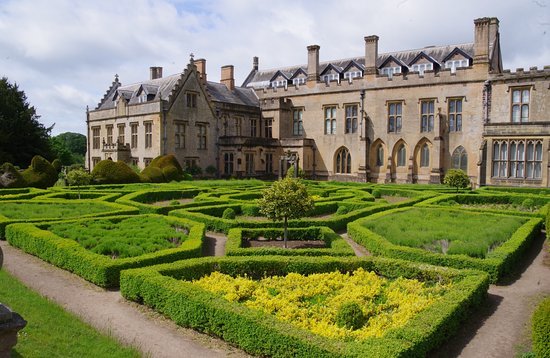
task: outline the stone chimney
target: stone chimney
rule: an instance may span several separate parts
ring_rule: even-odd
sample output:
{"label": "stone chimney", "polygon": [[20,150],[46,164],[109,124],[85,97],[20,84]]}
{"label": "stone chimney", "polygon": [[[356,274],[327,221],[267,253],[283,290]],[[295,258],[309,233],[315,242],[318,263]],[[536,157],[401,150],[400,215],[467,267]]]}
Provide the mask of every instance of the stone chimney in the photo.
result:
{"label": "stone chimney", "polygon": [[163,67],[150,67],[150,79],[152,80],[160,78],[162,78]]}
{"label": "stone chimney", "polygon": [[206,82],[207,78],[206,69],[206,60],[201,58],[201,59],[194,60],[194,64],[195,64],[197,68],[197,72],[199,73],[202,80]]}
{"label": "stone chimney", "polygon": [[492,19],[486,17],[484,18],[479,18],[474,20],[475,27],[474,46],[474,64],[481,64],[489,62],[489,44],[490,24]]}
{"label": "stone chimney", "polygon": [[365,45],[365,75],[377,75],[377,68],[376,63],[378,56],[378,44],[379,36],[374,35],[364,37]]}
{"label": "stone chimney", "polygon": [[315,81],[315,82],[319,81],[319,54],[320,46],[316,45],[312,45],[307,47],[308,52],[307,81]]}
{"label": "stone chimney", "polygon": [[499,22],[498,18],[494,17],[492,18],[490,18],[489,31],[489,43],[491,44],[495,41],[498,36],[499,32]]}
{"label": "stone chimney", "polygon": [[256,56],[254,56],[253,59],[253,69],[254,71],[258,71],[259,67],[259,58]]}
{"label": "stone chimney", "polygon": [[221,66],[221,80],[220,82],[226,86],[230,91],[234,90],[235,86],[234,73],[234,66],[232,65]]}

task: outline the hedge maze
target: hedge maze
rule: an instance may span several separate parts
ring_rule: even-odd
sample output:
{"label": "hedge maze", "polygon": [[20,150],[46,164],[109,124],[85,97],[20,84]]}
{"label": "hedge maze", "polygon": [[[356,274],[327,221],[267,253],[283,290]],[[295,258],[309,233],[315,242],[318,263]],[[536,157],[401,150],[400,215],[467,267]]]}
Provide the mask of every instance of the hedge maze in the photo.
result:
{"label": "hedge maze", "polygon": [[[548,218],[550,191],[524,188],[485,188],[469,191],[433,185],[383,185],[304,181],[315,205],[304,218],[288,220],[288,248],[282,247],[283,227],[262,215],[257,200],[271,183],[255,180],[156,182],[151,183],[113,184],[37,189],[0,189],[0,237],[10,244],[102,287],[119,288],[125,298],[150,306],[174,320],[177,324],[218,336],[250,353],[262,356],[339,357],[382,357],[423,356],[451,337],[457,328],[485,298],[489,285],[512,275],[525,257],[525,252],[539,235]],[[210,230],[226,239],[224,257],[202,257]],[[370,256],[358,258],[348,242],[349,238],[364,247]]]}

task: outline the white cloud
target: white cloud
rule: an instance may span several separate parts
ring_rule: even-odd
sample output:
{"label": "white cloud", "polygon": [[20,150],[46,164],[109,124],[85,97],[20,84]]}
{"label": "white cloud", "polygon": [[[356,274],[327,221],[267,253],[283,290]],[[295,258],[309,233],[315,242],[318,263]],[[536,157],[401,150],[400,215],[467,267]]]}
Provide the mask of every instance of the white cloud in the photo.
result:
{"label": "white cloud", "polygon": [[502,50],[505,68],[550,65],[550,0],[523,1],[505,0],[447,2],[434,0],[338,1],[279,0],[271,2],[248,0],[121,0],[117,1],[51,0],[5,0],[0,2],[0,53],[0,74],[19,84],[46,124],[56,123],[55,133],[71,130],[85,133],[85,105],[95,107],[118,72],[123,83],[128,84],[148,78],[148,66],[163,66],[165,75],[180,72],[187,64],[190,52],[207,60],[209,80],[218,80],[220,66],[234,63],[238,84],[244,79],[251,69],[253,56],[260,56],[260,68],[271,68],[306,63],[306,45],[317,44],[321,46],[321,60],[326,60],[359,56],[364,53],[364,36],[374,34],[380,35],[380,51],[395,51],[434,45],[473,42],[473,18],[496,15],[500,20]]}

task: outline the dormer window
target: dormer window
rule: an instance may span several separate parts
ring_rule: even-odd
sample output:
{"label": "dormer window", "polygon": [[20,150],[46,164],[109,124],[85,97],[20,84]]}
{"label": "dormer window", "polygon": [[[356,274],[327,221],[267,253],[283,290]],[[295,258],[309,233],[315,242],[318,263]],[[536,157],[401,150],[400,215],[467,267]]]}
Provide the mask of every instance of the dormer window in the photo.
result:
{"label": "dormer window", "polygon": [[300,77],[298,78],[294,78],[292,81],[293,85],[301,85],[306,83],[306,78],[304,77]]}
{"label": "dormer window", "polygon": [[139,103],[143,103],[147,102],[147,94],[144,92],[146,91],[142,91],[138,98],[139,98]]}
{"label": "dormer window", "polygon": [[426,70],[433,70],[433,64],[431,63],[422,63],[418,64],[414,64],[412,67],[412,71],[414,72],[418,72],[421,75],[423,75]]}
{"label": "dormer window", "polygon": [[469,62],[468,59],[457,59],[453,60],[450,60],[445,62],[445,68],[451,69],[451,73],[455,73],[457,68],[467,67],[469,66]]}
{"label": "dormer window", "polygon": [[401,73],[401,66],[397,66],[393,67],[385,67],[380,69],[380,74],[385,75],[386,75],[390,78],[392,78],[393,74],[397,74]]}
{"label": "dormer window", "polygon": [[337,73],[330,73],[332,74],[327,74],[322,77],[323,81],[327,83],[333,81],[339,82],[340,78],[339,74]]}
{"label": "dormer window", "polygon": [[287,86],[287,80],[283,79],[284,80],[275,80],[271,82],[271,86],[272,88],[285,87]]}
{"label": "dormer window", "polygon": [[344,78],[349,80],[351,79],[358,78],[362,77],[362,71],[358,71],[359,70],[355,71],[349,71],[344,73]]}

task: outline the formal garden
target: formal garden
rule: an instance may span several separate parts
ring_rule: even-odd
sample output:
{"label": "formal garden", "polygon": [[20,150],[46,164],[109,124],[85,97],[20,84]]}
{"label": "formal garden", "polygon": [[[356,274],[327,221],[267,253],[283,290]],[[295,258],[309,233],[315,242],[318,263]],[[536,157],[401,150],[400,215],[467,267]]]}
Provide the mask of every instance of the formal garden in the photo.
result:
{"label": "formal garden", "polygon": [[[262,356],[339,357],[409,357],[428,355],[453,337],[460,326],[471,318],[485,301],[490,284],[502,284],[517,275],[527,252],[544,229],[550,203],[550,193],[542,189],[484,188],[475,191],[443,185],[380,185],[360,183],[320,182],[289,178],[274,182],[255,180],[173,180],[165,183],[145,182],[0,189],[0,237],[12,246],[70,272],[104,289],[119,290],[123,298],[154,309],[179,325],[220,338],[250,354]],[[532,334],[535,352],[548,352],[548,340],[540,336],[548,333],[548,303],[538,309]],[[224,237],[223,250],[214,257],[204,257],[211,236]],[[33,350],[24,333],[19,336],[24,352]],[[360,245],[367,256],[358,257],[350,241]],[[35,317],[21,309],[27,317],[32,332]],[[150,176],[161,177],[162,169],[148,171]],[[18,290],[12,278],[0,277]],[[121,356],[136,354],[120,348]],[[9,302],[13,297],[1,295],[0,299]],[[34,295],[21,291],[25,297]]]}

